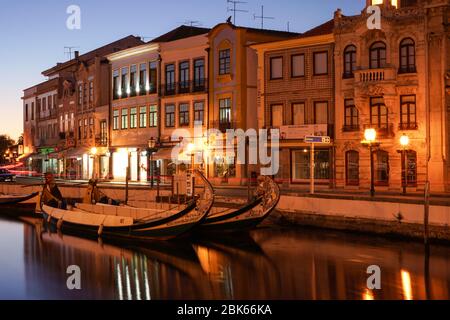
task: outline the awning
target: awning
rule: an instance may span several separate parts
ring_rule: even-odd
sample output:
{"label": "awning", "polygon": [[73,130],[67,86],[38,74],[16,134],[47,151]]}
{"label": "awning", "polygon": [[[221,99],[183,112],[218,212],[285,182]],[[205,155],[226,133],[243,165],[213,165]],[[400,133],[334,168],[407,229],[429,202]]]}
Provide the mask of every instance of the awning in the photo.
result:
{"label": "awning", "polygon": [[71,159],[80,158],[85,154],[89,152],[90,151],[86,148],[71,148],[60,153],[62,154],[61,158]]}
{"label": "awning", "polygon": [[160,149],[155,153],[152,155],[153,160],[172,160],[172,148],[167,148],[165,149]]}

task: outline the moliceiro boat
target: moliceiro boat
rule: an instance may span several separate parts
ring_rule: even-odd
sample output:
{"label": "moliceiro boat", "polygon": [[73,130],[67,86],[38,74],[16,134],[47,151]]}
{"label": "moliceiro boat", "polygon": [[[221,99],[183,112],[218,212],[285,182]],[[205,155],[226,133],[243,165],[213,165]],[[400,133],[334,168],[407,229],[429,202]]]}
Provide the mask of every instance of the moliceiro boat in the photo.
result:
{"label": "moliceiro boat", "polygon": [[33,198],[37,196],[39,193],[35,192],[37,193],[33,193],[25,195],[7,194],[0,194],[0,206],[16,204],[24,202]]}
{"label": "moliceiro boat", "polygon": [[210,213],[203,224],[202,224],[197,228],[201,231],[236,231],[254,228],[270,215],[270,214],[276,207],[280,199],[280,190],[278,185],[272,178],[265,176],[258,177],[258,185],[254,195],[253,200],[242,207],[238,209],[234,209],[215,207]]}
{"label": "moliceiro boat", "polygon": [[[202,193],[194,195],[191,200],[181,207],[174,207],[167,210],[146,208],[136,208],[125,206],[117,206],[99,203],[93,204],[82,203],[62,209],[63,204],[59,199],[54,199],[48,188],[44,188],[41,203],[42,212],[45,219],[61,231],[75,232],[81,235],[96,236],[107,238],[140,241],[167,240],[186,234],[205,220],[214,202],[214,192],[211,185],[200,171],[194,172],[203,182],[204,186]],[[53,206],[45,204],[52,200],[59,205]]]}

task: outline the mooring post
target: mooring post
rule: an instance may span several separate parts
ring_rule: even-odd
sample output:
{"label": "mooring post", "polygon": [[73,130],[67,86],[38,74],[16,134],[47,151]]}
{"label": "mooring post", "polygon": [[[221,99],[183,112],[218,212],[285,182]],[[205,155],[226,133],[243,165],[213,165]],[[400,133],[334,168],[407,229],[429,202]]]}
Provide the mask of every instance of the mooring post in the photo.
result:
{"label": "mooring post", "polygon": [[425,185],[424,200],[424,241],[427,246],[429,239],[429,216],[430,196],[430,184],[428,180]]}

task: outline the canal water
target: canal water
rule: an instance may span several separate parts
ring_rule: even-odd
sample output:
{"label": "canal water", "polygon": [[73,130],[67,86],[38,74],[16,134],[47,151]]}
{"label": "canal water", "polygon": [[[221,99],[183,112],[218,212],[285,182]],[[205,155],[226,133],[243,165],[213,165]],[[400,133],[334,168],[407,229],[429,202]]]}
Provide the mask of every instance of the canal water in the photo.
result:
{"label": "canal water", "polygon": [[[141,247],[121,246],[46,231],[38,219],[24,221],[0,219],[0,299],[224,299],[438,299],[450,299],[450,247],[432,246],[428,252],[419,243],[389,241],[385,239],[352,235],[324,230],[310,229],[283,229],[276,227],[266,227],[244,234],[227,237],[210,236],[174,242],[158,243]],[[81,271],[81,290],[67,290],[67,268],[72,265],[79,266]],[[367,285],[367,267],[377,265],[381,270],[381,290],[368,290]]]}

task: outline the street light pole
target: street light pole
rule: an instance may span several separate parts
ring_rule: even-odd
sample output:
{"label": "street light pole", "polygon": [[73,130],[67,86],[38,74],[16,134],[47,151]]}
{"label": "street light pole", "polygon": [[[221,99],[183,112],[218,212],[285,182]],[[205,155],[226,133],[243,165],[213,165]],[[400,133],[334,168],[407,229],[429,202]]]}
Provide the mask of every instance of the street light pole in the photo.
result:
{"label": "street light pole", "polygon": [[370,167],[371,183],[371,187],[370,191],[371,197],[374,197],[375,195],[374,176],[374,161],[372,144],[373,143],[369,142],[370,161]]}

